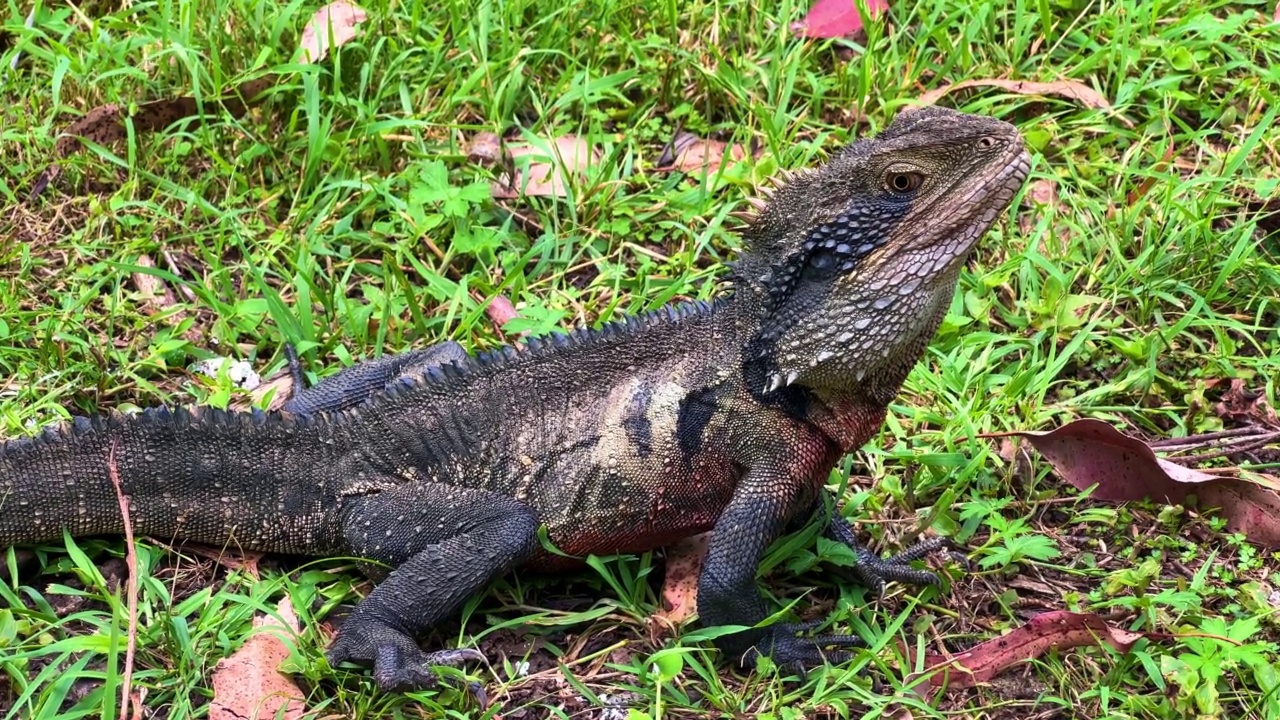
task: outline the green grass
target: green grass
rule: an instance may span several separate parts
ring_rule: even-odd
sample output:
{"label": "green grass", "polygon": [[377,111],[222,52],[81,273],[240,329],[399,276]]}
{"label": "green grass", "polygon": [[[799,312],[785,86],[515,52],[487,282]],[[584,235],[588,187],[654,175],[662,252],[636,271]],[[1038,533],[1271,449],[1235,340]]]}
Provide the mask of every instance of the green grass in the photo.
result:
{"label": "green grass", "polygon": [[[0,433],[9,436],[72,414],[139,404],[228,400],[228,386],[184,371],[193,361],[221,353],[247,359],[265,376],[283,368],[282,343],[294,342],[321,376],[357,359],[452,338],[475,350],[505,341],[483,309],[499,293],[521,306],[521,330],[570,326],[709,294],[737,243],[726,215],[776,170],[813,164],[851,138],[878,129],[926,90],[973,77],[1084,81],[1112,101],[1112,111],[990,89],[960,90],[941,102],[1017,122],[1037,155],[1032,181],[1055,185],[1052,204],[1017,203],[969,263],[948,320],[894,407],[882,435],[833,474],[850,516],[886,551],[930,525],[972,548],[973,573],[953,570],[941,591],[897,588],[881,603],[814,566],[811,538],[778,545],[764,586],[777,603],[877,639],[854,663],[790,680],[782,669],[743,674],[726,669],[688,627],[676,640],[649,632],[662,572],[659,555],[609,560],[564,580],[521,576],[502,581],[428,641],[479,645],[496,663],[466,674],[485,683],[502,717],[585,717],[624,700],[641,717],[910,717],[1061,718],[1278,717],[1280,555],[1226,532],[1218,519],[1178,507],[1099,505],[1066,488],[1039,458],[1010,455],[976,433],[1051,427],[1077,417],[1098,417],[1145,437],[1179,436],[1232,426],[1213,411],[1232,378],[1280,405],[1280,236],[1258,208],[1280,185],[1280,29],[1263,3],[1111,2],[897,3],[861,46],[796,40],[786,29],[806,8],[786,2],[367,3],[366,34],[318,66],[286,65],[314,5],[195,0],[84,7],[43,4],[33,30],[22,29],[28,5],[3,5],[0,68],[23,56],[0,80]],[[140,543],[140,623],[134,685],[157,718],[204,717],[213,667],[246,639],[252,618],[288,595],[307,626],[291,664],[314,709],[345,717],[466,717],[474,708],[454,690],[403,696],[375,693],[368,675],[323,666],[321,620],[369,589],[350,564],[269,557],[260,580],[146,539]],[[0,706],[16,717],[116,717],[125,635],[120,539],[49,545],[0,584]],[[896,645],[957,649],[993,636],[1041,610],[1097,610],[1122,627],[1183,637],[1142,643],[1127,657],[1094,649],[1048,654],[984,687],[925,700],[906,688]],[[57,131],[93,106],[187,95],[209,98],[271,70],[283,73],[266,102],[239,119],[224,115],[69,158],[58,184],[29,205],[21,201],[53,154]],[[592,137],[605,159],[566,199],[502,206],[462,189],[494,174],[466,160],[466,141],[477,132]],[[704,180],[652,169],[676,128],[763,148],[761,159]],[[178,302],[156,316],[131,279],[143,255],[155,261]],[[1259,452],[1263,473],[1280,459]],[[529,675],[513,673],[528,651]]]}

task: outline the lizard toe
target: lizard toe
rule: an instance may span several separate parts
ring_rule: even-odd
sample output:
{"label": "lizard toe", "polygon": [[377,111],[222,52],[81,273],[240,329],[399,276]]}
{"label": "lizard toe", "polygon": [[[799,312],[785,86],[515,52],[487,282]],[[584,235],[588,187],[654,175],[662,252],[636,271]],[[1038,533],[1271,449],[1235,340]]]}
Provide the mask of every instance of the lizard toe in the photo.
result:
{"label": "lizard toe", "polygon": [[[464,648],[424,652],[410,637],[389,631],[378,633],[342,632],[326,654],[331,667],[349,661],[364,664],[373,663],[373,678],[381,690],[399,692],[432,688],[439,684],[440,676],[434,669],[442,666],[457,667],[469,662],[486,662],[485,656],[479,650]],[[482,687],[472,682],[471,692],[484,706],[485,696]]]}
{"label": "lizard toe", "polygon": [[[487,658],[475,649],[455,649],[426,653],[415,646],[405,647],[395,643],[388,643],[379,647],[375,654],[373,675],[376,683],[383,691],[401,691],[427,689],[437,686],[442,679],[435,669],[442,666],[456,667],[472,661],[484,662]],[[486,699],[483,688],[477,683],[469,683],[468,690],[484,706]]]}
{"label": "lizard toe", "polygon": [[760,640],[748,653],[748,658],[763,655],[769,656],[777,665],[787,667],[803,676],[806,669],[827,664],[837,665],[849,661],[854,655],[845,648],[864,646],[864,642],[859,636],[844,634],[823,634],[801,638],[797,633],[810,629],[815,623],[777,624],[770,634]]}

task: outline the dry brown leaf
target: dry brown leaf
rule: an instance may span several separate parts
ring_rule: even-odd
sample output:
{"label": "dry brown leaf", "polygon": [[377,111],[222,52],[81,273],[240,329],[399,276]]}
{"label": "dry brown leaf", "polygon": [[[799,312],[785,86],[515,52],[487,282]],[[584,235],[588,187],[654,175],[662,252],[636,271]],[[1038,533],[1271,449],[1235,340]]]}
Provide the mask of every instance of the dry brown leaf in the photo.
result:
{"label": "dry brown leaf", "polygon": [[[142,297],[143,309],[150,315],[157,315],[170,310],[180,303],[178,298],[165,282],[155,275],[142,272],[136,272],[130,277]],[[182,333],[182,337],[190,342],[195,343],[201,339],[199,330],[193,326]],[[170,315],[168,322],[172,324],[179,324],[190,315],[184,310],[179,309]],[[137,264],[142,267],[155,268],[155,262],[146,254],[138,256]]]}
{"label": "dry brown leaf", "polygon": [[254,618],[255,634],[231,656],[220,661],[212,674],[213,699],[210,705],[209,720],[300,720],[306,713],[302,692],[292,680],[278,671],[278,667],[291,653],[282,637],[286,635],[298,636],[300,625],[287,596],[277,607],[279,618],[261,615]]}
{"label": "dry brown leaf", "polygon": [[1243,379],[1233,377],[1230,381],[1229,389],[1223,394],[1222,398],[1214,407],[1215,414],[1220,418],[1240,423],[1255,424],[1280,429],[1280,415],[1267,402],[1265,393],[1261,391],[1252,391],[1246,388]]}
{"label": "dry brown leaf", "polygon": [[511,199],[521,196],[565,197],[568,193],[568,179],[574,175],[582,177],[585,171],[603,158],[601,153],[585,140],[571,134],[551,139],[537,139],[527,143],[514,144],[507,146],[512,159],[527,157],[529,161],[526,168],[517,168],[513,176],[505,176],[492,186],[492,196],[498,199]]}
{"label": "dry brown leaf", "polygon": [[[1038,178],[1031,182],[1024,197],[1023,205],[1032,208],[1032,212],[1019,212],[1017,220],[1020,231],[1025,235],[1032,235],[1039,217],[1044,210],[1055,211],[1058,207],[1057,183],[1053,180],[1046,178]],[[1055,232],[1046,234],[1045,241],[1054,238],[1064,240],[1069,238],[1069,230],[1054,228]]]}
{"label": "dry brown leaf", "polygon": [[663,607],[655,616],[669,627],[674,628],[696,612],[698,579],[700,574],[702,563],[707,551],[711,533],[707,532],[680,540],[666,548],[666,570],[662,589]]}
{"label": "dry brown leaf", "polygon": [[748,157],[748,150],[739,144],[730,144],[723,141],[705,139],[691,133],[680,131],[664,149],[657,162],[656,171],[676,171],[713,174],[719,169],[726,159],[731,163],[739,162]]}
{"label": "dry brown leaf", "polygon": [[1057,208],[1057,188],[1056,184],[1053,180],[1045,178],[1039,178],[1030,183],[1026,196],[1031,202],[1035,204],[1052,208]]}
{"label": "dry brown leaf", "polygon": [[340,47],[358,35],[357,26],[368,18],[363,9],[345,0],[336,0],[318,10],[304,28],[299,44],[301,62],[317,62],[326,57],[331,47]]}
{"label": "dry brown leaf", "polygon": [[[1164,172],[1176,155],[1175,144],[1170,140],[1161,160],[1156,163],[1150,174],[1136,185],[1126,196],[1126,206],[1132,207],[1147,194],[1154,185],[1160,173]],[[1107,218],[1114,217],[1115,208],[1113,207],[1108,209]]]}
{"label": "dry brown leaf", "polygon": [[206,558],[231,571],[243,570],[255,580],[260,579],[259,563],[265,553],[247,550],[233,551],[219,547],[209,546],[197,543],[184,543],[181,550]]}
{"label": "dry brown leaf", "polygon": [[[55,156],[61,160],[83,148],[82,138],[101,146],[108,146],[127,137],[125,112],[117,105],[109,104],[94,108],[65,128],[55,143]],[[194,97],[180,97],[143,103],[138,108],[138,112],[129,118],[137,134],[158,131],[181,119],[198,116],[201,108]],[[220,107],[234,117],[241,117],[257,96],[274,84],[275,76],[266,76],[241,84],[228,96],[206,100],[205,110]],[[28,201],[43,192],[61,173],[61,167],[55,163],[50,165],[40,174],[28,195]]]}
{"label": "dry brown leaf", "polygon": [[[94,108],[68,126],[60,135],[55,144],[55,155],[59,160],[83,148],[82,138],[101,146],[108,146],[127,137],[126,118],[132,121],[135,132],[139,134],[158,131],[181,119],[198,117],[201,113],[201,104],[193,97],[179,97],[152,101],[139,105],[137,113],[128,117],[119,105],[109,104]],[[355,36],[356,25],[365,19],[365,11],[352,4],[339,0],[318,10],[304,29],[300,43],[300,54],[304,61],[313,56],[317,61],[325,56],[330,48],[340,46]],[[262,93],[277,83],[278,76],[271,74],[241,84],[225,97],[206,99],[203,104],[204,113],[221,108],[234,117],[242,117]],[[28,195],[28,201],[39,195],[60,175],[61,167],[54,162],[40,174]],[[329,45],[329,30],[331,24],[333,45]]]}
{"label": "dry brown leaf", "polygon": [[1249,479],[1211,475],[1159,458],[1147,444],[1125,435],[1107,423],[1093,419],[1080,419],[1049,432],[1018,432],[1012,434],[1024,437],[1045,457],[1064,480],[1082,491],[1096,486],[1091,495],[1094,499],[1121,502],[1148,499],[1171,504],[1187,503],[1188,495],[1196,495],[1201,506],[1219,507],[1230,531],[1242,533],[1253,542],[1280,548],[1280,481],[1251,472]]}
{"label": "dry brown leaf", "polygon": [[1109,109],[1111,105],[1108,100],[1090,86],[1071,80],[1063,80],[1048,82],[1041,82],[1001,79],[971,79],[948,85],[927,92],[919,98],[919,102],[925,105],[932,105],[944,96],[958,90],[975,87],[997,87],[1016,94],[1027,95],[1055,96],[1077,101],[1087,107],[1097,109]]}
{"label": "dry brown leaf", "polygon": [[469,161],[487,167],[493,166],[504,160],[501,139],[497,134],[489,132],[481,132],[473,136],[467,148],[467,156]]}
{"label": "dry brown leaf", "polygon": [[1127,631],[1108,624],[1096,614],[1053,611],[1035,616],[1024,625],[1001,636],[978,644],[961,653],[951,654],[929,654],[924,657],[925,671],[913,676],[928,675],[930,687],[965,688],[989,681],[1005,669],[1015,664],[1038,657],[1052,649],[1060,650],[1084,646],[1108,645],[1125,653],[1145,634]]}

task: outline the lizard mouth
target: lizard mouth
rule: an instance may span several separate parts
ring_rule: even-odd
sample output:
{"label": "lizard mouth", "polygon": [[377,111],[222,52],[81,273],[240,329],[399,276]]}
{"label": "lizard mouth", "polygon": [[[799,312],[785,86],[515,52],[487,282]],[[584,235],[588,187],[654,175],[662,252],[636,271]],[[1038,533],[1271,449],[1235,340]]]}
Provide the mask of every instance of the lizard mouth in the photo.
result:
{"label": "lizard mouth", "polygon": [[[937,224],[935,230],[922,239],[927,247],[939,242],[960,241],[953,249],[956,256],[963,257],[1003,211],[1024,183],[1030,171],[1030,156],[1019,137],[1010,142],[1008,150],[999,160],[987,165],[998,169],[984,181],[956,188],[964,194],[957,196],[946,193],[920,210],[920,216],[951,219]],[[974,175],[981,176],[981,172],[975,170]]]}
{"label": "lizard mouth", "polygon": [[[776,366],[765,378],[764,392],[771,392],[795,384],[808,374],[847,376],[858,382],[883,359],[872,352],[873,347],[882,350],[896,341],[885,333],[898,323],[885,321],[886,313],[917,313],[919,323],[926,323],[930,305],[904,306],[899,299],[908,286],[911,293],[925,293],[932,278],[949,278],[1001,213],[1005,211],[1029,174],[1031,159],[1016,134],[1008,141],[1006,153],[972,165],[967,174],[948,191],[913,213],[914,217],[928,219],[922,223],[903,222],[904,227],[927,225],[929,231],[886,243],[887,261],[876,266],[877,278],[866,292],[827,309],[841,318],[818,339],[804,343],[800,355],[808,358]],[[954,288],[953,281],[939,280],[938,287]],[[891,284],[887,278],[895,278],[896,290],[885,290]],[[886,310],[894,304],[898,310]]]}

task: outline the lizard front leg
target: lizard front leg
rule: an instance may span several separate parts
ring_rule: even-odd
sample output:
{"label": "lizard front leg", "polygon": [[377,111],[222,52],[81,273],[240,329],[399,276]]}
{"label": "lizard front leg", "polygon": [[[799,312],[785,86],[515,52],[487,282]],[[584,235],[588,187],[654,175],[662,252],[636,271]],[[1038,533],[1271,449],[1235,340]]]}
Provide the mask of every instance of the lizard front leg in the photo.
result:
{"label": "lizard front leg", "polygon": [[[755,626],[770,614],[756,584],[756,574],[766,550],[798,513],[811,506],[804,496],[808,491],[807,482],[784,470],[767,466],[752,470],[739,486],[730,503],[717,521],[699,580],[698,595],[698,612],[701,623],[709,626],[732,625]],[[715,641],[720,648],[740,664],[747,664],[760,654],[768,655],[779,664],[807,667],[820,664],[827,660],[838,662],[848,658],[847,650],[823,651],[824,646],[847,647],[862,644],[859,637],[847,635],[825,635],[808,638],[796,637],[804,626],[797,624],[780,624],[721,636]]]}
{"label": "lizard front leg", "polygon": [[455,614],[468,599],[491,581],[514,569],[536,549],[539,520],[531,508],[511,498],[486,491],[431,483],[410,483],[346,500],[345,535],[351,553],[387,563],[394,568],[344,623],[328,655],[331,665],[350,660],[373,663],[375,681],[383,690],[403,690],[433,686],[438,679],[430,666],[451,665],[482,657],[477,651],[451,650],[428,653],[421,650],[414,638],[423,630]]}
{"label": "lizard front leg", "polygon": [[[939,578],[936,573],[911,567],[910,563],[942,550],[947,550],[951,556],[961,562],[966,562],[964,555],[956,552],[951,541],[943,537],[935,537],[922,540],[895,555],[888,558],[881,558],[867,549],[858,541],[851,522],[841,516],[833,506],[825,530],[825,536],[849,547],[854,553],[856,559],[854,565],[848,569],[855,579],[878,595],[883,595],[887,582],[893,581],[909,585],[939,585]],[[818,512],[825,512],[820,505]]]}

